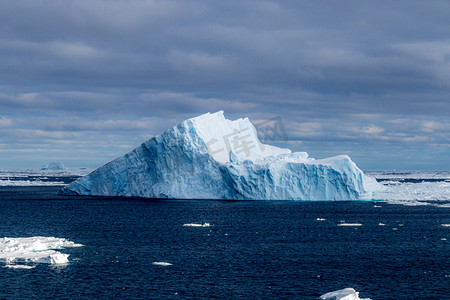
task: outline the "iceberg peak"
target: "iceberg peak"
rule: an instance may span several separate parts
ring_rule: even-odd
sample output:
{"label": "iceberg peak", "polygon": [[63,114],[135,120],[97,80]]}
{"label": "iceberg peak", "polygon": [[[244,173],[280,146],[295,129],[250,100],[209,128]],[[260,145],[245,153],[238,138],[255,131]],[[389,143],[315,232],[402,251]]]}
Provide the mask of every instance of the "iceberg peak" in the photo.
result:
{"label": "iceberg peak", "polygon": [[225,119],[223,110],[215,113],[209,113],[183,121],[174,127],[150,139],[132,151],[99,168],[88,175],[79,179],[61,191],[65,194],[158,198],[193,199],[234,199],[269,200],[345,200],[358,199],[362,195],[367,195],[375,185],[375,180],[363,174],[347,155],[343,155],[317,160],[310,158],[306,152],[297,152],[293,154],[291,150],[260,143],[255,126],[246,118],[231,120]]}

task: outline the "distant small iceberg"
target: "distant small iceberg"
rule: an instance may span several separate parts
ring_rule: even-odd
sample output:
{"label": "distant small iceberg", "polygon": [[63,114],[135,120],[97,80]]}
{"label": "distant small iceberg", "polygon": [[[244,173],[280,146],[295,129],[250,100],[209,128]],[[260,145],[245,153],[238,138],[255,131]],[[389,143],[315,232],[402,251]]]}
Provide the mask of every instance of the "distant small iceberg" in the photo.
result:
{"label": "distant small iceberg", "polygon": [[65,170],[67,169],[63,163],[61,162],[51,162],[41,168],[41,170],[49,170],[56,171]]}
{"label": "distant small iceberg", "polygon": [[184,227],[209,227],[211,226],[210,223],[199,224],[197,223],[191,223],[187,224],[183,224]]}

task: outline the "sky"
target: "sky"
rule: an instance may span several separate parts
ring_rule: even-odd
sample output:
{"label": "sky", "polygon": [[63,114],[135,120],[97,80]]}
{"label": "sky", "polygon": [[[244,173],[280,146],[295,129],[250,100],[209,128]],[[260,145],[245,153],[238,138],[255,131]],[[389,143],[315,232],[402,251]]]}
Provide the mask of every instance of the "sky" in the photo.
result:
{"label": "sky", "polygon": [[66,166],[95,168],[132,150],[143,142],[186,119],[209,112],[224,111],[227,118],[248,117],[257,124],[277,117],[282,122],[287,135],[267,143],[307,152],[316,159],[347,153],[363,170],[396,169],[450,170],[450,17],[450,1],[389,1],[170,1],[32,0],[0,0],[0,169],[39,168],[52,161],[62,161]]}

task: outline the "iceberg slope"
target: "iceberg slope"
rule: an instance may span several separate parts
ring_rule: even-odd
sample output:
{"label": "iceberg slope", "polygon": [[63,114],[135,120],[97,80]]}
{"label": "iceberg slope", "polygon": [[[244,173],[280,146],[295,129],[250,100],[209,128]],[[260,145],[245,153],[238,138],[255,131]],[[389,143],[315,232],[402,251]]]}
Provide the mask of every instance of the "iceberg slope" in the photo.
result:
{"label": "iceberg slope", "polygon": [[312,159],[304,152],[291,153],[290,149],[285,149],[263,144],[258,140],[255,128],[247,118],[232,121],[224,118],[223,111],[212,114],[207,114],[187,120],[151,139],[127,154],[99,168],[88,175],[79,179],[61,191],[64,194],[186,199],[230,199],[269,200],[348,200],[366,197],[377,185],[374,179],[367,176],[345,155],[319,160]]}

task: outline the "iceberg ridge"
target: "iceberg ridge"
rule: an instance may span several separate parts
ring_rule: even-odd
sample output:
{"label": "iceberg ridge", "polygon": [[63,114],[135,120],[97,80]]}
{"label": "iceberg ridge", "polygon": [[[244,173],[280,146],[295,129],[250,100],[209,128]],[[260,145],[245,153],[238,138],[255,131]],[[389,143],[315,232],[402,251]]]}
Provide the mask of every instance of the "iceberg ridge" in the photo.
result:
{"label": "iceberg ridge", "polygon": [[378,185],[374,179],[365,175],[346,155],[317,160],[311,158],[304,152],[293,153],[288,149],[262,144],[258,139],[255,127],[247,118],[232,121],[225,118],[222,111],[210,113],[184,121],[163,133],[152,138],[127,154],[108,163],[64,188],[61,192],[65,194],[185,199],[284,200],[346,200],[363,199],[368,198]]}

